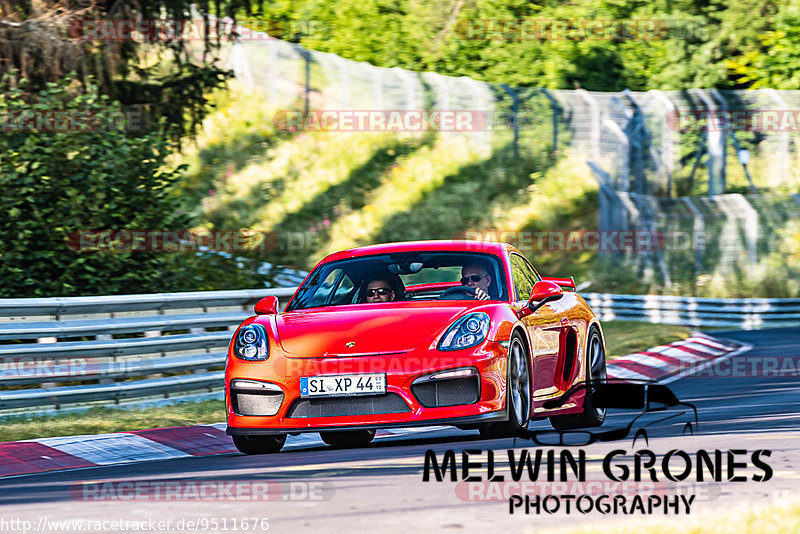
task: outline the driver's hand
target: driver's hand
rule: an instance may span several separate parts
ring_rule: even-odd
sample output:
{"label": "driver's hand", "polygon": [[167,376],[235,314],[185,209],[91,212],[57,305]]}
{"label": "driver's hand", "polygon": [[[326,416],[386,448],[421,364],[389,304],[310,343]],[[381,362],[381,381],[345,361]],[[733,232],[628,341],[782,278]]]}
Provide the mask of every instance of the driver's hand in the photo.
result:
{"label": "driver's hand", "polygon": [[485,291],[480,288],[476,288],[475,291],[475,299],[480,300],[489,300],[489,296]]}

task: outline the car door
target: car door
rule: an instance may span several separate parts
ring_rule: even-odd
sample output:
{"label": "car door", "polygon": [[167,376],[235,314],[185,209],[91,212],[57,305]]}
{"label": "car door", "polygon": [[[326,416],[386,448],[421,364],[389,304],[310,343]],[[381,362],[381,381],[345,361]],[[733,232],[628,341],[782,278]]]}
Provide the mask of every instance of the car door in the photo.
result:
{"label": "car door", "polygon": [[[556,311],[557,307],[546,304],[530,315],[525,316],[522,320],[530,338],[533,363],[533,401],[534,412],[544,411],[541,405],[544,401],[559,394],[560,390],[554,383],[558,358],[558,352],[561,327],[561,315]],[[509,258],[512,274],[515,307],[520,308],[527,306],[527,302],[534,284],[541,279],[535,270],[525,258],[516,252],[512,252]]]}

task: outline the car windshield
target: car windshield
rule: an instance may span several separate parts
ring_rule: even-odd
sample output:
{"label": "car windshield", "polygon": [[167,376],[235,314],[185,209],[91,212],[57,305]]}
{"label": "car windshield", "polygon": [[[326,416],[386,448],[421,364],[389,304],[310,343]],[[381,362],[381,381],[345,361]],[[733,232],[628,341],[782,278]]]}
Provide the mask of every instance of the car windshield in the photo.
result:
{"label": "car windshield", "polygon": [[370,302],[367,298],[368,286],[371,295],[376,295],[372,287],[388,286],[389,291],[384,291],[387,300],[472,300],[475,296],[461,282],[463,275],[472,276],[486,291],[492,300],[509,300],[503,267],[498,257],[484,253],[450,252],[415,252],[382,254],[331,262],[318,266],[305,281],[290,304],[286,311],[324,306],[349,305]]}

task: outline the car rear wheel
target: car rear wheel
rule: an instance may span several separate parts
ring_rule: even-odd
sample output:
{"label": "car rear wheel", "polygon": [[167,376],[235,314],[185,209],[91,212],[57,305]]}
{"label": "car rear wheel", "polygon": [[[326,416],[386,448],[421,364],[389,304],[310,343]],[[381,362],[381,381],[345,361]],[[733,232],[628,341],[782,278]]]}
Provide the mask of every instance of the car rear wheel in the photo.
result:
{"label": "car rear wheel", "polygon": [[531,399],[531,374],[528,354],[522,339],[520,335],[515,333],[512,337],[509,346],[507,387],[506,391],[507,397],[506,401],[509,417],[508,421],[500,423],[491,423],[481,426],[479,430],[482,437],[487,438],[512,437],[516,435],[526,428],[530,419]]}
{"label": "car rear wheel", "polygon": [[606,416],[606,408],[595,408],[592,404],[592,394],[596,384],[606,382],[606,364],[604,347],[597,327],[592,327],[589,332],[588,340],[586,348],[586,386],[583,411],[578,414],[563,415],[550,417],[550,422],[555,430],[565,430],[600,426],[604,423]]}
{"label": "car rear wheel", "polygon": [[338,447],[351,448],[365,447],[374,439],[376,431],[373,429],[368,430],[338,431],[324,432],[320,432],[320,436],[323,442],[329,445]]}
{"label": "car rear wheel", "polygon": [[232,436],[234,444],[239,451],[245,454],[251,455],[258,454],[267,454],[279,452],[285,444],[286,438],[285,434],[279,435],[260,435],[246,436],[236,435]]}

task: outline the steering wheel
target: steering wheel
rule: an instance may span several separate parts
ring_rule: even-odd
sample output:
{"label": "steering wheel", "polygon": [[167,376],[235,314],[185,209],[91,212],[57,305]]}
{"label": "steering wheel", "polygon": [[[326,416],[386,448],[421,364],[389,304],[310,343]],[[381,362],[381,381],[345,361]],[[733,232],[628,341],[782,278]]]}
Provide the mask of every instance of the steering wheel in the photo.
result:
{"label": "steering wheel", "polygon": [[455,286],[447,289],[439,295],[438,300],[458,300],[475,299],[476,292],[474,288],[467,286]]}

